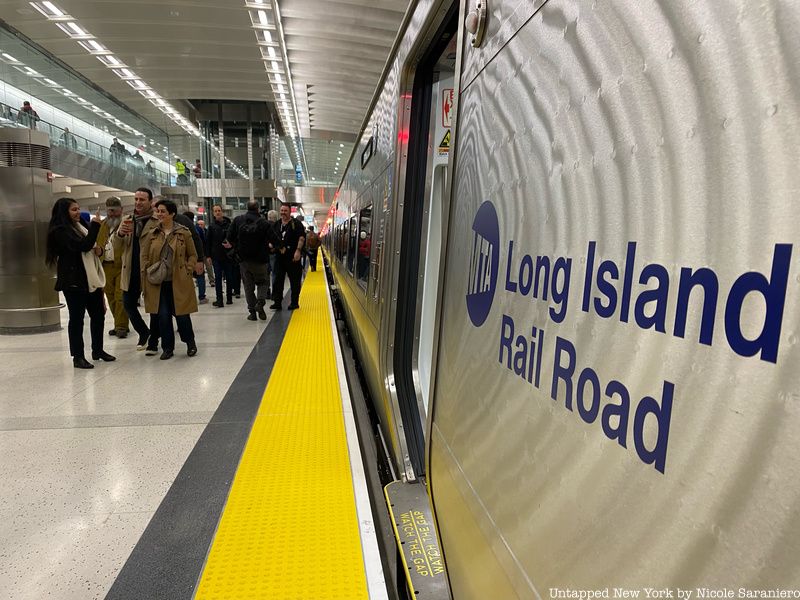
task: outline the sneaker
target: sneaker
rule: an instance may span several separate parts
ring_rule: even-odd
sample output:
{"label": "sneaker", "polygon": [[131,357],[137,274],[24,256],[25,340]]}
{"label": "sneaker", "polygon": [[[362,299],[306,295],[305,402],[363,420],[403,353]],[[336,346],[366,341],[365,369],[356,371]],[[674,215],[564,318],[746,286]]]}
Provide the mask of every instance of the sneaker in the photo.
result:
{"label": "sneaker", "polygon": [[164,350],[160,356],[160,360],[167,360],[173,357],[174,353],[173,351]]}
{"label": "sneaker", "polygon": [[[257,319],[256,312],[254,311],[250,311],[247,317],[247,320],[252,321],[256,321]],[[263,309],[259,309],[262,311],[263,313]]]}
{"label": "sneaker", "polygon": [[212,306],[219,308],[221,308],[225,306],[223,302],[221,301],[216,301],[212,303]]}
{"label": "sneaker", "polygon": [[258,318],[262,320],[266,320],[267,316],[265,311],[264,310],[263,304],[259,306],[258,305],[257,312]]}
{"label": "sneaker", "polygon": [[195,356],[197,353],[197,347],[195,342],[191,342],[193,343],[187,344],[187,354],[190,358],[191,357]]}
{"label": "sneaker", "polygon": [[238,293],[237,293],[233,295],[236,297],[234,298],[240,299],[241,297],[242,296]]}
{"label": "sneaker", "polygon": [[148,346],[145,351],[145,355],[148,356],[154,356],[159,353],[158,352],[158,348],[154,347]]}
{"label": "sneaker", "polygon": [[113,337],[116,336],[117,336],[117,332],[115,329],[111,329],[113,330],[108,331],[108,335]]}
{"label": "sneaker", "polygon": [[147,333],[139,336],[139,339],[137,343],[137,351],[145,350],[147,348],[149,337],[149,332]]}
{"label": "sneaker", "polygon": [[198,301],[199,304],[208,304],[208,299],[206,298],[200,298]]}
{"label": "sneaker", "polygon": [[129,332],[125,330],[117,330],[116,333],[116,337],[120,339],[122,339],[127,338]]}

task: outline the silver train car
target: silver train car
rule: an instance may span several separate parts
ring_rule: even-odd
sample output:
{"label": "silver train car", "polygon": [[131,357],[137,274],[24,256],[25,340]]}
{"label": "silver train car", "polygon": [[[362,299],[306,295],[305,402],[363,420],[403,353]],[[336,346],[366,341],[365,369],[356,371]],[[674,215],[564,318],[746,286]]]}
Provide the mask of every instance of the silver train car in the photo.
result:
{"label": "silver train car", "polygon": [[612,0],[463,0],[458,3],[423,0],[412,2],[339,190],[325,243],[345,316],[394,466],[404,480],[425,482],[433,507],[454,598],[577,598],[590,589],[600,597],[688,598],[800,597],[800,193],[800,3],[788,0]]}

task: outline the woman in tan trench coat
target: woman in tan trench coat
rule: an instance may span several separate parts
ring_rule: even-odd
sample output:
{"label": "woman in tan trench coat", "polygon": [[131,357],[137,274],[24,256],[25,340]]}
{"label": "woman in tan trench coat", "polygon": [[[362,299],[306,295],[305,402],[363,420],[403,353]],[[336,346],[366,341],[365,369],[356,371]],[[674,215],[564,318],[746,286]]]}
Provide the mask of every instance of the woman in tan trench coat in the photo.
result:
{"label": "woman in tan trench coat", "polygon": [[[155,204],[155,214],[160,224],[141,239],[141,272],[146,312],[158,315],[162,348],[161,361],[173,357],[175,341],[172,317],[176,319],[180,339],[187,344],[187,353],[190,357],[196,355],[197,351],[190,315],[198,310],[193,277],[193,268],[198,259],[191,233],[188,228],[174,221],[177,210],[176,204],[169,200],[161,200]],[[148,280],[147,269],[161,260],[162,256],[167,257],[169,253],[164,247],[167,243],[172,250],[171,270],[160,285],[152,283]]]}

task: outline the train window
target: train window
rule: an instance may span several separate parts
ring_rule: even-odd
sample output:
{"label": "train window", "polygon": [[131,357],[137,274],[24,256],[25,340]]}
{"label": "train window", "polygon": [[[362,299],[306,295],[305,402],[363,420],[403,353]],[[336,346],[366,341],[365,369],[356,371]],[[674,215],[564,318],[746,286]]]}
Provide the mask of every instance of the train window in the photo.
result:
{"label": "train window", "polygon": [[357,242],[356,244],[357,234],[357,224],[355,214],[350,218],[349,225],[349,240],[347,252],[347,267],[349,272],[353,275],[356,260]]}
{"label": "train window", "polygon": [[372,244],[372,206],[371,204],[359,211],[359,227],[358,252],[356,262],[356,274],[358,283],[366,290],[369,275]]}

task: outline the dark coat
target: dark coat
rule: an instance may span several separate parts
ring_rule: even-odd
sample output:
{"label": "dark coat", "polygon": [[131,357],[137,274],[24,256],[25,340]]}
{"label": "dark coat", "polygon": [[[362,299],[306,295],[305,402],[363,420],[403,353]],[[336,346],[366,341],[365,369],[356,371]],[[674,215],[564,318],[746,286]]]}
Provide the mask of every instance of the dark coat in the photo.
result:
{"label": "dark coat", "polygon": [[100,228],[100,223],[96,222],[88,223],[82,222],[82,225],[88,229],[88,234],[84,237],[71,226],[64,226],[58,227],[51,232],[51,242],[58,258],[57,263],[57,278],[55,287],[56,291],[89,291],[87,276],[83,263],[82,253],[90,251],[94,247]]}
{"label": "dark coat", "polygon": [[211,223],[207,225],[206,236],[206,256],[210,256],[213,261],[223,262],[228,261],[227,250],[222,244],[226,240],[228,228],[231,226],[231,220],[227,217],[223,217],[222,224],[212,218]]}
{"label": "dark coat", "polygon": [[[237,216],[233,221],[227,232],[227,239],[236,249],[241,260],[246,262],[265,263],[269,262],[269,244],[273,244],[273,247],[277,247],[278,239],[269,223],[256,211],[248,211],[246,214]],[[247,222],[251,222],[255,221],[258,234],[258,252],[250,256],[241,246],[239,233],[242,226]]]}

